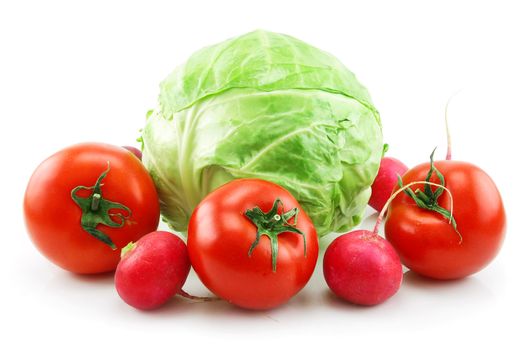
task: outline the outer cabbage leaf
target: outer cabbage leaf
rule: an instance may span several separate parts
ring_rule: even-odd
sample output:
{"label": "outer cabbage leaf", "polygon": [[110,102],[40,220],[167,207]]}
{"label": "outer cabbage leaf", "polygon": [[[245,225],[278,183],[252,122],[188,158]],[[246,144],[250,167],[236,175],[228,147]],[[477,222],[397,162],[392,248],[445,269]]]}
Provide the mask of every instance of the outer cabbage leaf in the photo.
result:
{"label": "outer cabbage leaf", "polygon": [[319,234],[347,230],[359,223],[370,195],[370,186],[377,172],[382,151],[382,137],[379,116],[372,104],[367,91],[356,79],[354,75],[332,56],[289,36],[261,31],[257,31],[198,51],[183,65],[177,68],[161,85],[158,108],[148,117],[143,133],[143,161],[157,185],[163,217],[175,230],[184,232],[193,209],[211,191],[232,179],[245,177],[267,179],[286,188],[296,197],[313,221]]}

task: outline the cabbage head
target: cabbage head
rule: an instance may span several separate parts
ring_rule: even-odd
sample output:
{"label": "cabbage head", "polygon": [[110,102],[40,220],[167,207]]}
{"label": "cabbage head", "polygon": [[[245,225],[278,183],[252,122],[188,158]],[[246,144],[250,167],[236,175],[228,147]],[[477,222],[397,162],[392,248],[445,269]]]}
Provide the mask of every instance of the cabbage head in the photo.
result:
{"label": "cabbage head", "polygon": [[161,210],[165,221],[176,231],[185,232],[193,210],[206,195],[221,185],[236,178],[261,178],[278,184],[289,190],[296,198],[312,220],[320,237],[333,231],[342,232],[360,223],[371,192],[370,187],[377,173],[382,152],[382,133],[379,115],[373,105],[367,91],[341,62],[331,55],[290,36],[258,30],[200,50],[192,55],[185,64],[178,67],[161,83],[158,107],[149,113],[142,135],[144,164],[155,182],[161,202]]}

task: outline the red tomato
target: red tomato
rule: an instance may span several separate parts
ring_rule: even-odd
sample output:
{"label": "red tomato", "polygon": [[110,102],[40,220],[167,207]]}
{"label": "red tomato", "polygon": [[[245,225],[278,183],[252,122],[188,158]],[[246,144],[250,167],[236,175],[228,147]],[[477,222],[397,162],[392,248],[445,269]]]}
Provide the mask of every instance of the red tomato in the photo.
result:
{"label": "red tomato", "polygon": [[[420,208],[407,194],[400,194],[391,203],[385,223],[385,235],[396,250],[405,266],[422,275],[438,279],[453,279],[465,277],[481,270],[497,255],[504,239],[506,223],[506,218],[502,199],[496,186],[490,177],[481,169],[469,163],[449,160],[434,162],[435,167],[443,174],[446,186],[453,196],[453,216],[457,224],[457,233],[447,219],[438,213]],[[428,163],[417,166],[407,172],[402,178],[404,184],[425,179],[430,167]],[[438,199],[438,204],[446,209],[450,209],[450,197],[444,192]],[[430,181],[436,183],[440,183],[434,172]],[[423,185],[413,185],[412,190],[423,189]]]}
{"label": "red tomato", "polygon": [[[251,309],[268,309],[283,304],[302,289],[310,278],[314,270],[318,255],[318,240],[315,228],[307,215],[290,193],[278,185],[258,179],[241,179],[232,181],[209,194],[197,207],[191,216],[188,228],[188,249],[193,268],[203,283],[216,295],[238,306]],[[252,217],[259,217],[262,232],[264,227],[270,230],[280,227],[281,233],[274,238],[279,252],[273,253],[269,236],[261,235],[260,240],[256,241],[258,229],[254,222],[259,220]]]}
{"label": "red tomato", "polygon": [[131,241],[135,241],[145,234],[156,230],[159,220],[160,212],[158,199],[154,183],[138,158],[122,147],[96,143],[83,143],[66,148],[56,153],[40,164],[33,174],[27,187],[24,199],[24,210],[26,226],[32,240],[41,253],[58,266],[75,273],[97,273],[115,270],[119,261],[120,249]]}

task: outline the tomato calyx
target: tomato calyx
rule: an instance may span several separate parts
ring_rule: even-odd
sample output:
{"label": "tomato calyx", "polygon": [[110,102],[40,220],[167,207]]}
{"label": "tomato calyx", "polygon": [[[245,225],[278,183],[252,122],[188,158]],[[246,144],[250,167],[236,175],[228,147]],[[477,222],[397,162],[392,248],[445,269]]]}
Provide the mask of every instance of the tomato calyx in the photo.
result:
{"label": "tomato calyx", "polygon": [[[434,149],[430,156],[430,167],[425,180],[424,190],[417,189],[414,191],[410,188],[404,189],[404,192],[414,200],[418,207],[439,213],[448,220],[460,238],[460,244],[462,241],[462,237],[457,228],[457,224],[453,216],[452,212],[440,206],[438,202],[439,197],[443,194],[445,187],[445,179],[443,175],[434,165],[433,157],[436,149]],[[435,172],[440,182],[438,187],[434,192],[432,189],[430,179]],[[401,189],[404,186],[401,178],[398,174],[398,184]]]}
{"label": "tomato calyx", "polygon": [[[257,228],[256,237],[249,249],[248,254],[251,257],[252,252],[258,244],[262,235],[269,237],[271,245],[272,267],[272,271],[276,273],[277,265],[278,243],[278,235],[284,232],[290,232],[300,234],[303,238],[304,255],[306,256],[306,237],[304,233],[296,227],[299,210],[298,208],[294,208],[284,213],[284,206],[282,201],[278,198],[274,201],[272,208],[266,213],[265,213],[257,206],[252,209],[246,210],[245,214]],[[288,221],[292,219],[294,220],[291,225]],[[282,214],[278,213],[280,207]]]}
{"label": "tomato calyx", "polygon": [[[108,160],[107,168],[98,178],[94,186],[77,186],[71,192],[71,197],[76,204],[82,209],[81,222],[81,227],[88,233],[97,239],[111,247],[114,250],[118,249],[109,236],[96,228],[100,224],[115,228],[123,227],[126,221],[131,216],[131,210],[123,204],[113,202],[103,198],[101,189],[102,185],[102,181],[107,175],[110,170],[110,165]],[[93,191],[89,197],[81,197],[76,193],[81,190]],[[112,208],[124,211],[124,214],[120,212],[111,213]]]}

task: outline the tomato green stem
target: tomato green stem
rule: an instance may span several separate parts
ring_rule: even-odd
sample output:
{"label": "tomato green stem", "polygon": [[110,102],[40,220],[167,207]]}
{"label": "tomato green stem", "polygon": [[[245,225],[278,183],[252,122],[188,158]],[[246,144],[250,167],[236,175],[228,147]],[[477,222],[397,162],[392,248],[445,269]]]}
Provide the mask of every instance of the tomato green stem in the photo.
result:
{"label": "tomato green stem", "polygon": [[[393,193],[387,201],[381,211],[376,221],[376,224],[373,232],[377,234],[381,223],[390,203],[399,193],[404,192],[411,198],[414,200],[418,207],[438,213],[447,218],[459,237],[459,244],[462,244],[463,238],[457,228],[456,222],[453,216],[453,198],[450,190],[445,187],[445,181],[444,177],[434,165],[433,157],[436,149],[434,149],[430,156],[430,168],[424,181],[415,181],[403,186],[401,177],[398,174],[398,184],[400,188]],[[438,203],[438,199],[444,191],[446,191],[450,198],[450,211],[442,207]],[[418,189],[414,192],[410,187],[416,184],[424,184],[424,191]],[[429,182],[433,174],[436,174],[440,182],[440,184]],[[434,192],[431,186],[438,187]]]}
{"label": "tomato green stem", "polygon": [[[296,227],[299,210],[298,208],[294,208],[284,213],[284,207],[282,202],[278,197],[274,202],[272,208],[265,214],[259,207],[255,207],[246,211],[245,214],[252,222],[256,226],[257,230],[256,237],[248,251],[248,256],[251,256],[253,251],[259,243],[261,235],[265,235],[270,238],[271,249],[272,271],[276,272],[277,265],[278,245],[278,235],[284,232],[290,232],[302,235],[303,239],[303,244],[304,254],[306,257],[306,238],[304,233]],[[290,218],[295,220],[291,225],[289,222]],[[278,213],[279,209],[281,210],[282,214]]]}
{"label": "tomato green stem", "polygon": [[98,210],[99,204],[100,204],[101,194],[99,193],[94,193],[93,196],[91,204],[91,210],[94,211]]}
{"label": "tomato green stem", "polygon": [[[71,192],[71,197],[76,204],[81,208],[82,212],[80,223],[83,230],[102,242],[108,245],[112,250],[118,249],[109,236],[108,236],[97,228],[99,224],[114,228],[123,227],[126,221],[131,215],[131,210],[124,205],[116,202],[110,201],[102,197],[102,180],[106,177],[110,170],[110,165],[108,160],[107,168],[98,178],[94,186],[87,187],[85,186],[77,186]],[[77,194],[79,190],[87,190],[92,191],[90,197],[82,197]],[[118,209],[124,212],[109,212],[114,209]]]}
{"label": "tomato green stem", "polygon": [[378,234],[380,226],[382,222],[388,208],[391,203],[394,199],[399,193],[403,192],[412,186],[418,184],[423,184],[435,186],[444,189],[450,197],[451,201],[450,211],[451,215],[449,219],[449,223],[451,223],[453,210],[453,198],[450,192],[445,186],[438,184],[426,181],[415,181],[403,186],[395,191],[389,198],[383,207],[376,221],[373,231],[373,233]]}

